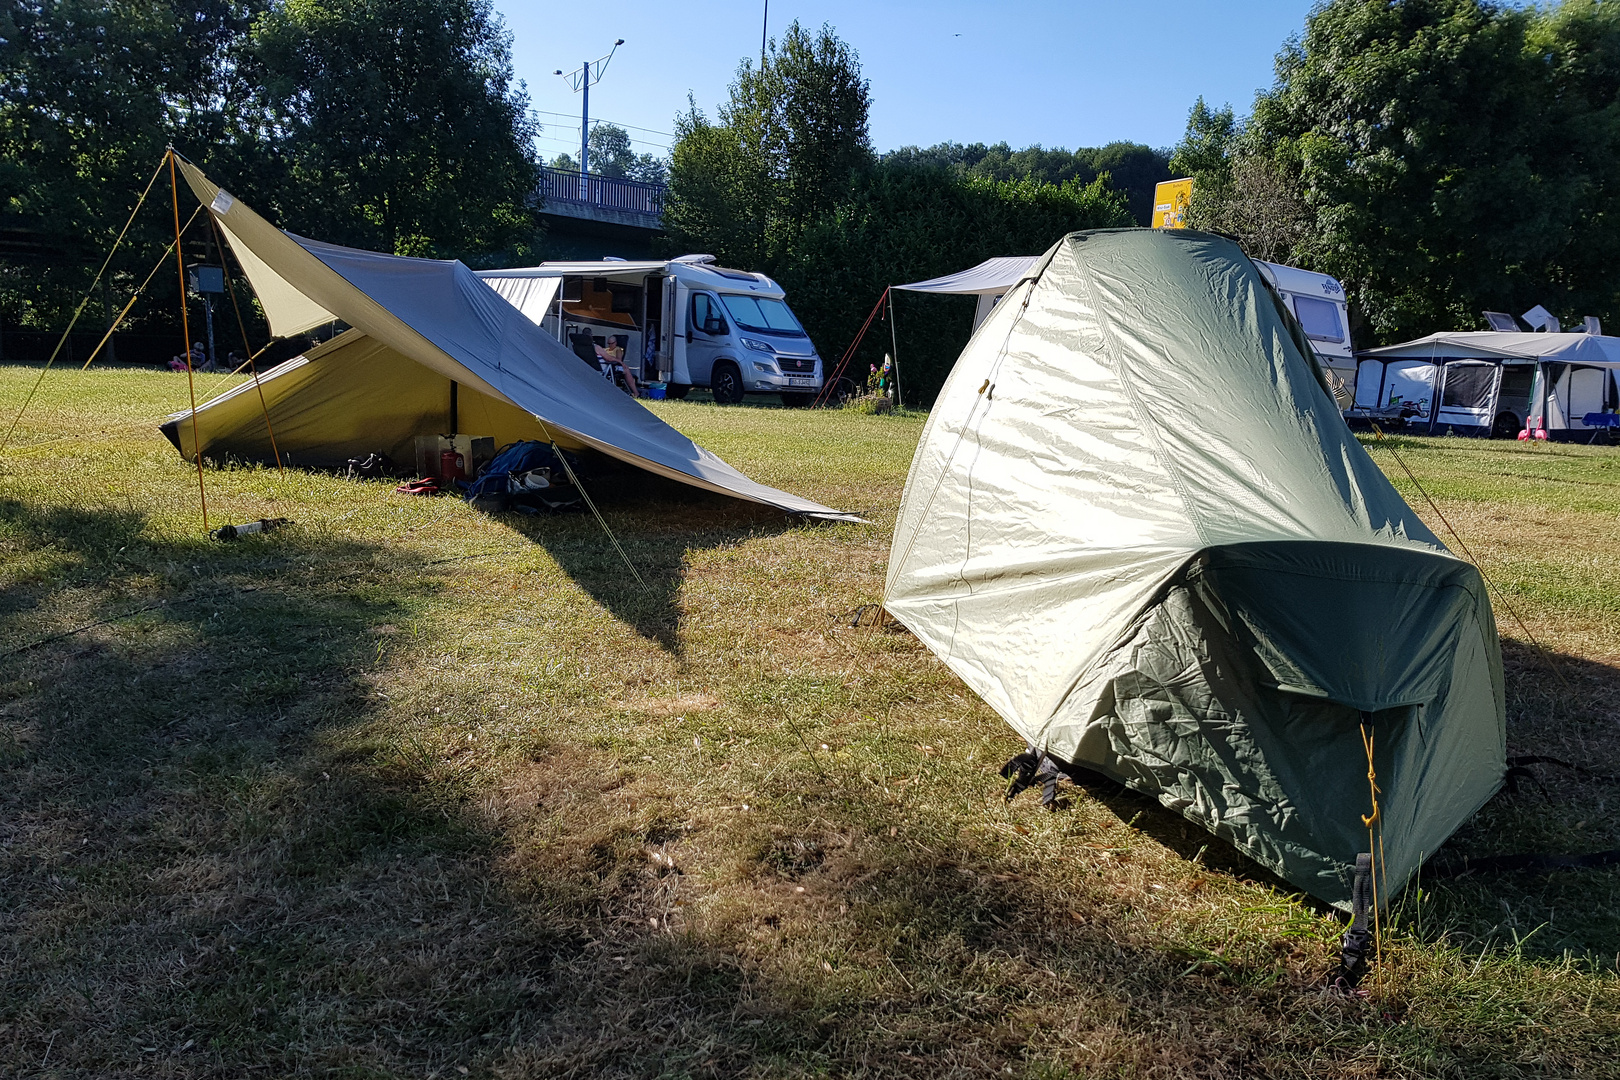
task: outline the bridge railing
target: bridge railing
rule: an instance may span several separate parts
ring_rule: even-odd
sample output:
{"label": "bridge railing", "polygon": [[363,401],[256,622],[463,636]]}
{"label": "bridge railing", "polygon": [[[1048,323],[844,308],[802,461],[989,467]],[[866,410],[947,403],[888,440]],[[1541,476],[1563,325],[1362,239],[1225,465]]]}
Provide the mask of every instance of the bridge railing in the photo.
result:
{"label": "bridge railing", "polygon": [[546,203],[562,203],[595,207],[608,210],[661,217],[667,187],[663,184],[588,174],[582,177],[577,171],[560,170],[547,167],[541,169],[540,193]]}

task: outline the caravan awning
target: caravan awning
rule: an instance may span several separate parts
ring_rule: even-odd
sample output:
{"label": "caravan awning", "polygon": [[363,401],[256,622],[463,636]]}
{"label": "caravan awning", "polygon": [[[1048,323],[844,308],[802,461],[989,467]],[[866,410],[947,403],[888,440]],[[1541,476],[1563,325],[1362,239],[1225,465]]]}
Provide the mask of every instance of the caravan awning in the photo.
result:
{"label": "caravan awning", "polygon": [[1002,295],[1028,275],[1039,256],[993,257],[971,268],[957,273],[913,283],[893,286],[897,290],[958,295]]}
{"label": "caravan awning", "polygon": [[1620,367],[1620,338],[1580,333],[1545,333],[1477,331],[1473,332],[1442,332],[1399,344],[1366,350],[1359,355],[1380,360],[1480,358],[1527,361],[1547,361],[1594,366]]}
{"label": "caravan awning", "polygon": [[[300,370],[260,382],[277,392],[270,409],[284,411],[310,433],[309,453],[319,451],[322,430],[374,431],[398,437],[433,420],[398,405],[418,388],[427,394],[431,379],[445,380],[500,423],[497,429],[509,437],[555,438],[564,445],[583,445],[666,478],[799,514],[841,520],[859,519],[810,500],[757,483],[693,442],[600,377],[460,262],[398,257],[322,243],[281,231],[218,187],[189,162],[180,163],[189,184],[226,233],[278,336],[339,319],[353,328],[334,348],[311,351]],[[237,393],[217,399],[197,411],[197,442],[231,451],[231,435],[242,430],[244,408],[258,414],[257,401]],[[185,422],[173,424],[171,437],[189,457],[192,425],[187,412]],[[310,369],[334,368],[331,374],[317,378]],[[362,378],[360,358],[373,365]],[[444,429],[426,425],[417,434]]]}

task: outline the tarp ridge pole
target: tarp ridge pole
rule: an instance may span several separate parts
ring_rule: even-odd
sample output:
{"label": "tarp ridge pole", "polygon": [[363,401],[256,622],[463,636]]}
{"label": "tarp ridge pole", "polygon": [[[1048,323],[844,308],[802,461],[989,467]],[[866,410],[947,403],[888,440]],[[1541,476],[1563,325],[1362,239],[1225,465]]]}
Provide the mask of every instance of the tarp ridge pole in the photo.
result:
{"label": "tarp ridge pole", "polygon": [[191,353],[181,226],[178,214],[178,189],[175,162],[176,155],[171,144],[166,151],[171,179],[173,218],[176,234],[175,251],[180,292],[180,300],[184,341],[184,353],[191,407],[190,416],[194,445],[201,510],[204,531],[208,532],[208,519],[200,442],[198,433],[195,385]]}
{"label": "tarp ridge pole", "polygon": [[[248,354],[246,364],[251,370],[279,474],[284,477],[285,472],[254,359],[260,354],[253,350],[245,327],[245,323],[230,275],[223,273],[245,349]],[[221,267],[223,271],[226,246],[223,242],[214,212],[210,209],[209,222],[221,255]],[[276,340],[273,336],[260,353]]]}
{"label": "tarp ridge pole", "polygon": [[0,440],[0,454],[7,447],[27,407],[31,403],[50,368],[68,340],[69,336],[103,276],[135,217],[162,171],[166,157],[159,163],[114,242],[84,297],[80,302],[47,362],[16,415],[4,438]]}

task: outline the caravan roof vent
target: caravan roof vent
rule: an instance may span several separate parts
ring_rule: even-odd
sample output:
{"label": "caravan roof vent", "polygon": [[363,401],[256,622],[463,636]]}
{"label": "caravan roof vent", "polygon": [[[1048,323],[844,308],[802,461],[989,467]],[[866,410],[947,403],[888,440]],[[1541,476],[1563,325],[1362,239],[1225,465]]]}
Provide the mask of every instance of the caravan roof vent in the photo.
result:
{"label": "caravan roof vent", "polygon": [[1485,311],[1483,315],[1492,331],[1503,332],[1519,332],[1522,328],[1518,321],[1513,315],[1501,312]]}
{"label": "caravan roof vent", "polygon": [[716,256],[708,254],[689,254],[675,259],[672,261],[679,263],[698,265],[707,264],[712,264],[717,262]]}
{"label": "caravan roof vent", "polygon": [[1599,317],[1593,316],[1586,316],[1584,319],[1584,332],[1589,335],[1596,336],[1601,336],[1602,332],[1601,323]]}
{"label": "caravan roof vent", "polygon": [[1539,304],[1521,315],[1522,320],[1527,324],[1532,331],[1558,333],[1562,331],[1558,320],[1544,307]]}

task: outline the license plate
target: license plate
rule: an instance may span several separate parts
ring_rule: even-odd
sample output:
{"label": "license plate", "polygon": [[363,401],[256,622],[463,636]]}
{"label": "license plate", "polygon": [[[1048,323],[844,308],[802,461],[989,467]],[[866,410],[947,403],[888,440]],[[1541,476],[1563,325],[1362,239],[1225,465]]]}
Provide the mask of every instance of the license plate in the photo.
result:
{"label": "license plate", "polygon": [[816,386],[816,380],[812,378],[789,378],[787,381],[790,386],[812,388]]}

